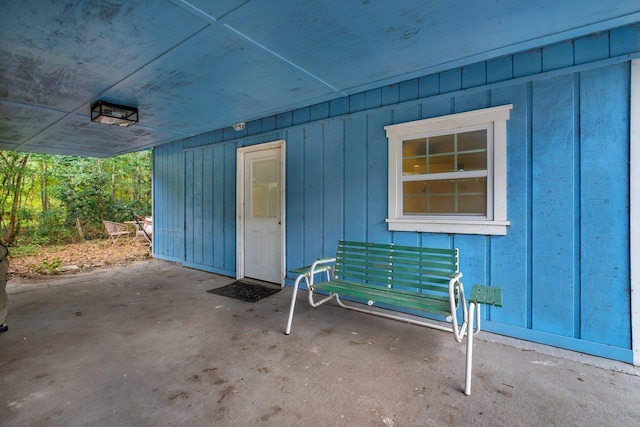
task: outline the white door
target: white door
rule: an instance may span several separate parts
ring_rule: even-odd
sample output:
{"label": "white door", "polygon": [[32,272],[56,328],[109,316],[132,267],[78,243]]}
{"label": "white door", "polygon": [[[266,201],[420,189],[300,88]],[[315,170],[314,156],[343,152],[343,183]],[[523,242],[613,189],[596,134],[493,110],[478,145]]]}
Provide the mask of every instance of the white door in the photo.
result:
{"label": "white door", "polygon": [[243,201],[244,261],[244,277],[252,278],[274,283],[281,284],[283,279],[282,266],[283,253],[282,240],[282,197],[281,193],[282,179],[281,148],[272,148],[244,153]]}

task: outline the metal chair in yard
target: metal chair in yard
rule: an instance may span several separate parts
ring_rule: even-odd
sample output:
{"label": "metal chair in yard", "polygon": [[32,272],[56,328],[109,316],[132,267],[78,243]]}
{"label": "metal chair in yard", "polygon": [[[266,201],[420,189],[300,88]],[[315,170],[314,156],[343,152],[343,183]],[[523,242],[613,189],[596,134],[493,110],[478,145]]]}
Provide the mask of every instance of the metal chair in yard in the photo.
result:
{"label": "metal chair in yard", "polygon": [[108,235],[108,239],[114,241],[111,243],[115,243],[121,236],[127,236],[127,237],[131,234],[131,230],[127,226],[126,224],[108,221],[102,221],[104,225],[106,231]]}
{"label": "metal chair in yard", "polygon": [[136,233],[136,237],[140,236],[144,238],[147,242],[151,243],[152,241],[153,226],[152,217],[146,217],[139,215],[133,213],[131,213],[137,225]]}

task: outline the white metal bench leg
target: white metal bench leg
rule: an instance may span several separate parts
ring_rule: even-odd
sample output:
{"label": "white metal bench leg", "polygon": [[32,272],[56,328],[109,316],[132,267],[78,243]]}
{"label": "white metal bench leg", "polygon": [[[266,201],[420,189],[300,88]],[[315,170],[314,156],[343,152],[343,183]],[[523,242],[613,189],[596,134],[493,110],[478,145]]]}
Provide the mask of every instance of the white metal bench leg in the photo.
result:
{"label": "white metal bench leg", "polygon": [[294,284],[294,287],[291,302],[289,314],[285,334],[288,335],[290,334],[294,312],[297,295],[298,290],[300,281],[304,278],[306,282],[308,289],[309,287],[309,281],[307,275],[301,274],[297,278]]}
{"label": "white metal bench leg", "polygon": [[469,303],[469,323],[467,337],[466,362],[465,377],[465,389],[464,391],[465,395],[470,395],[471,391],[472,361],[473,351],[473,338],[475,334],[479,329],[479,324],[475,325],[474,326],[476,305],[475,303]]}

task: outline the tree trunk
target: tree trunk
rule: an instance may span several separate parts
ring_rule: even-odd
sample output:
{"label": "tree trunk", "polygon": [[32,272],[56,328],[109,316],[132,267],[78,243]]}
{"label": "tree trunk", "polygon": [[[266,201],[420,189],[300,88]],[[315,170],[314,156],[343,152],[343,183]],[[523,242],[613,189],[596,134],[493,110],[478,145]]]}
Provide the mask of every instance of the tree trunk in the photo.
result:
{"label": "tree trunk", "polygon": [[48,184],[48,173],[47,162],[43,159],[39,160],[40,166],[40,190],[42,211],[46,211],[50,209],[50,204]]}
{"label": "tree trunk", "polygon": [[27,154],[18,160],[18,166],[13,170],[14,174],[13,197],[7,230],[4,240],[6,245],[8,246],[12,244],[16,237],[19,226],[17,220],[17,216],[22,188],[24,174],[29,155]]}

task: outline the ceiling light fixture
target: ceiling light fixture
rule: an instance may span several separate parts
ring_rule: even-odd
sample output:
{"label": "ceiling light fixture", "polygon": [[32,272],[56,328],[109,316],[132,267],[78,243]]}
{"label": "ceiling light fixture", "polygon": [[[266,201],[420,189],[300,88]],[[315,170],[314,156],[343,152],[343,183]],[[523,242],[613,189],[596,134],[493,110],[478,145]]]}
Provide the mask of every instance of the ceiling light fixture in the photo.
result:
{"label": "ceiling light fixture", "polygon": [[244,130],[245,126],[245,123],[243,122],[232,125],[235,131],[239,131]]}
{"label": "ceiling light fixture", "polygon": [[138,122],[138,108],[130,107],[110,103],[103,101],[98,101],[91,106],[91,121],[98,123],[113,125],[123,127],[128,127]]}

